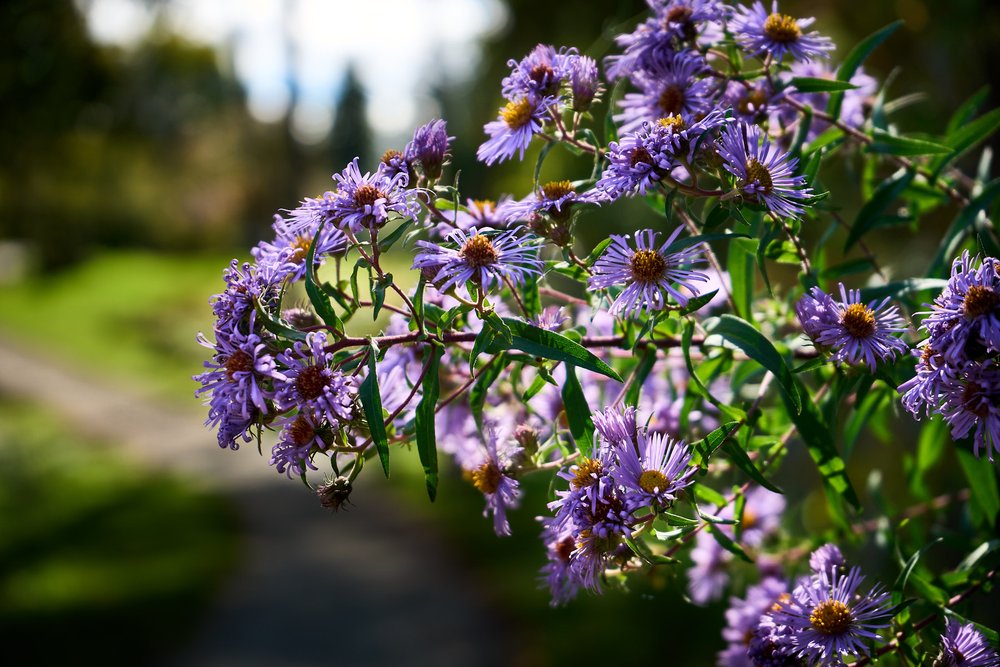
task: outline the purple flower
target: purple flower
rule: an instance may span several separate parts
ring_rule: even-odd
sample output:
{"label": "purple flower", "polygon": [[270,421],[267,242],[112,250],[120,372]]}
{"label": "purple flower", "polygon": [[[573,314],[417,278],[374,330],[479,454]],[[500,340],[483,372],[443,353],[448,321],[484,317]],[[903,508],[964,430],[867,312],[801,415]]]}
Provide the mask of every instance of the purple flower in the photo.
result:
{"label": "purple flower", "polygon": [[533,237],[527,236],[518,237],[518,230],[512,230],[494,235],[481,234],[474,226],[469,234],[458,228],[447,237],[458,247],[450,248],[419,240],[416,245],[422,249],[415,255],[413,269],[425,269],[433,272],[433,281],[442,292],[472,280],[484,293],[494,287],[501,288],[504,280],[510,280],[514,284],[521,284],[528,276],[541,273],[542,262],[537,258]]}
{"label": "purple flower", "polygon": [[828,543],[816,549],[810,556],[809,561],[810,569],[815,573],[826,572],[831,575],[836,572],[840,572],[846,563],[843,555],[836,545]]}
{"label": "purple flower", "polygon": [[732,11],[719,0],[670,0],[669,2],[649,1],[654,13],[631,33],[617,36],[615,40],[618,46],[624,49],[624,54],[610,56],[605,60],[609,78],[616,79],[632,76],[637,70],[645,69],[650,61],[676,51],[681,42],[693,42],[702,32],[717,30]]}
{"label": "purple flower", "polygon": [[666,508],[670,506],[681,491],[691,484],[698,468],[691,465],[691,449],[682,441],[675,441],[661,434],[653,433],[639,433],[635,440],[621,441],[617,444],[618,463],[612,474],[617,483],[626,490],[627,501],[633,511],[642,507]]}
{"label": "purple flower", "polygon": [[643,310],[649,313],[667,308],[665,293],[671,296],[683,307],[688,303],[688,296],[673,287],[672,283],[679,283],[691,294],[699,294],[691,282],[707,282],[707,276],[683,267],[701,260],[701,250],[690,247],[671,253],[666,251],[683,229],[679,226],[658,249],[655,244],[657,233],[652,230],[642,230],[636,233],[634,250],[628,245],[628,236],[611,235],[611,244],[594,264],[593,274],[588,281],[588,286],[594,290],[618,286],[625,287],[610,308],[610,314],[630,317]]}
{"label": "purple flower", "polygon": [[304,475],[306,469],[317,470],[311,459],[312,453],[317,450],[326,450],[327,444],[320,434],[317,426],[310,417],[305,414],[300,413],[284,419],[279,441],[272,449],[272,453],[269,463],[275,466],[277,471],[290,477]]}
{"label": "purple flower", "polygon": [[343,232],[330,225],[325,224],[319,217],[313,217],[305,226],[298,222],[292,223],[276,215],[272,227],[275,233],[274,242],[261,242],[250,252],[258,264],[272,264],[277,267],[276,274],[283,274],[292,281],[302,280],[306,273],[306,262],[309,250],[318,231],[314,258],[314,266],[322,265],[324,256],[344,252],[347,247],[347,239]]}
{"label": "purple flower", "polygon": [[513,101],[527,95],[543,98],[557,95],[564,80],[570,76],[572,66],[577,57],[575,49],[559,48],[539,43],[529,54],[519,61],[511,59],[508,64],[512,69],[511,73],[502,80],[502,92],[505,98]]}
{"label": "purple flower", "polygon": [[540,314],[536,317],[529,319],[529,322],[535,326],[550,331],[558,331],[565,322],[569,319],[568,315],[564,314],[564,308],[556,305],[551,305],[544,308]]}
{"label": "purple flower", "polygon": [[804,580],[793,590],[791,600],[775,614],[775,621],[787,625],[791,633],[792,642],[798,655],[817,665],[839,665],[843,654],[854,656],[867,655],[866,640],[879,640],[876,630],[890,626],[888,603],[890,595],[876,586],[866,594],[858,594],[858,589],[865,578],[855,566],[845,576],[835,572],[822,571]]}
{"label": "purple flower", "polygon": [[341,371],[330,368],[334,353],[324,351],[327,340],[325,332],[310,332],[305,340],[294,343],[293,348],[278,354],[278,362],[284,367],[282,378],[276,382],[276,401],[282,410],[297,409],[308,416],[314,423],[327,422],[332,429],[337,429],[354,418],[357,395],[357,379],[353,376],[346,376]]}
{"label": "purple flower", "polygon": [[555,607],[565,604],[576,596],[581,584],[572,567],[572,556],[576,546],[572,524],[559,529],[554,519],[539,517],[543,524],[542,540],[546,547],[547,563],[541,570],[544,581],[551,594],[551,606]]}
{"label": "purple flower", "polygon": [[578,56],[571,60],[569,68],[569,78],[573,101],[573,110],[579,112],[586,112],[601,92],[601,88],[598,68],[595,59],[585,56]]}
{"label": "purple flower", "polygon": [[804,213],[804,202],[812,191],[808,188],[804,176],[793,176],[798,161],[771,143],[759,127],[740,122],[724,128],[718,150],[724,161],[724,168],[738,179],[738,187],[744,199],[762,205],[777,216],[797,218]]}
{"label": "purple flower", "polygon": [[829,57],[826,52],[835,48],[831,40],[815,31],[807,33],[803,31],[813,24],[815,18],[797,19],[778,12],[778,4],[775,0],[772,4],[772,11],[768,13],[761,2],[755,1],[751,8],[738,6],[731,27],[740,46],[751,55],[756,56],[767,54],[780,61],[787,52],[794,60],[807,61],[819,57]]}
{"label": "purple flower", "polygon": [[[786,504],[784,496],[759,486],[752,486],[745,495],[745,503],[741,519],[742,525],[742,534],[741,539],[744,544],[756,547],[760,546],[767,537],[775,533],[779,526]],[[732,511],[728,506],[723,513],[724,518],[729,518]],[[729,532],[729,528],[725,525],[722,530]]]}
{"label": "purple flower", "polygon": [[703,57],[692,51],[682,51],[675,54],[652,59],[647,68],[634,74],[632,80],[641,92],[626,94],[619,104],[622,111],[614,116],[614,120],[620,124],[620,133],[632,132],[642,127],[643,122],[651,122],[663,117],[679,115],[687,122],[692,122],[699,116],[711,110],[712,80],[698,77],[706,71],[707,65]]}
{"label": "purple flower", "polygon": [[867,305],[860,302],[860,290],[846,290],[840,283],[841,301],[835,301],[816,286],[804,296],[796,307],[805,328],[817,344],[834,349],[832,359],[846,363],[859,363],[863,360],[870,370],[874,371],[878,361],[892,361],[899,353],[907,351],[907,346],[893,334],[907,330],[896,305],[888,306],[889,296],[878,303],[874,300]]}
{"label": "purple flower", "polygon": [[790,599],[790,595],[786,593],[781,595],[769,611],[760,617],[758,627],[752,633],[746,652],[750,667],[805,667],[806,663],[796,655],[792,640],[791,631],[787,626],[776,623],[774,619],[775,612],[779,611]]}
{"label": "purple flower", "polygon": [[[866,116],[866,107],[877,92],[878,84],[877,80],[866,74],[860,66],[849,82],[857,88],[844,91],[841,106],[839,120],[850,127],[859,128],[864,124]],[[793,77],[802,77],[826,79],[836,79],[835,72],[824,63],[801,63],[795,62],[785,78],[789,80]],[[802,93],[791,87],[784,94],[817,110],[826,110],[830,94],[820,92]],[[788,126],[799,118],[799,111],[789,105],[776,107],[777,114],[771,118],[773,123]],[[814,116],[805,140],[811,141],[829,127],[829,123]]]}
{"label": "purple flower", "polygon": [[285,276],[280,265],[266,263],[262,265],[246,263],[240,264],[235,258],[229,267],[222,272],[227,287],[224,292],[213,296],[210,300],[216,320],[215,331],[230,331],[241,325],[245,325],[244,317],[253,310],[256,301],[266,308],[273,305],[280,292],[280,286]]}
{"label": "purple flower", "polygon": [[420,164],[428,181],[435,181],[440,177],[442,168],[449,155],[449,143],[454,137],[448,137],[445,120],[435,119],[415,130],[412,140],[405,147],[404,158],[407,164],[411,165],[416,162]]}
{"label": "purple flower", "polygon": [[406,174],[410,179],[411,170],[410,166],[405,156],[400,150],[390,149],[385,151],[380,159],[380,168],[387,177],[391,178],[399,174]]}
{"label": "purple flower", "polygon": [[607,408],[602,412],[593,414],[592,417],[595,428],[607,444],[611,447],[633,442],[637,435],[636,410],[632,407],[619,408],[618,407]]}
{"label": "purple flower", "polygon": [[725,613],[727,625],[722,631],[723,639],[728,642],[727,648],[719,653],[717,664],[723,667],[754,667],[747,654],[748,648],[753,634],[760,625],[761,616],[771,608],[782,594],[787,593],[787,584],[779,579],[770,577],[764,579],[758,584],[747,589],[745,598],[730,597],[730,608]]}
{"label": "purple flower", "polygon": [[958,364],[981,355],[983,351],[994,354],[1000,353],[1000,259],[985,256],[980,265],[977,258],[964,251],[961,257],[953,262],[950,278],[946,287],[934,301],[930,314],[924,321],[922,326],[929,334],[929,345],[945,357],[949,363]]}
{"label": "purple flower", "polygon": [[511,534],[509,522],[506,517],[506,508],[516,507],[519,499],[519,483],[506,473],[511,459],[521,451],[519,447],[508,448],[502,455],[498,454],[498,441],[496,427],[488,424],[486,431],[485,456],[484,460],[472,473],[472,480],[475,487],[484,494],[487,502],[484,517],[492,512],[494,520],[494,530],[498,536],[507,536]]}
{"label": "purple flower", "polygon": [[[752,82],[740,81],[729,81],[721,100],[721,104],[732,108],[732,112],[736,118],[749,124],[758,124],[768,119],[772,111],[787,109],[781,104],[786,92],[775,92],[766,78]],[[797,112],[791,109],[790,113],[794,116]]]}
{"label": "purple flower", "polygon": [[548,182],[539,186],[538,190],[520,201],[511,203],[506,209],[507,223],[522,220],[528,220],[538,214],[545,214],[555,219],[564,220],[569,216],[571,206],[578,203],[600,204],[604,195],[596,189],[582,194],[577,193],[572,183],[568,180]]}
{"label": "purple flower", "polygon": [[945,376],[939,389],[940,403],[936,411],[942,415],[951,428],[951,437],[956,440],[963,438],[972,433],[974,454],[978,457],[982,448],[986,449],[987,457],[992,463],[994,451],[1000,454],[1000,363],[990,360],[985,362],[967,364],[953,376]]}
{"label": "purple flower", "polygon": [[[196,391],[196,396],[207,392],[209,397],[205,404],[210,408],[206,425],[221,428],[228,424],[246,424],[271,411],[269,401],[274,397],[271,382],[282,377],[266,345],[256,333],[244,334],[235,329],[228,331],[216,331],[216,343],[210,343],[202,333],[198,335],[198,343],[213,351],[212,359],[204,362],[207,371],[192,378],[203,385]],[[220,445],[224,440],[228,447],[236,443],[227,433],[226,438],[220,438]],[[250,312],[250,327],[252,332],[255,314]],[[240,431],[245,431],[245,425]]]}
{"label": "purple flower", "polygon": [[956,620],[948,618],[946,622],[946,632],[941,637],[941,656],[934,662],[935,667],[1000,667],[1000,655],[990,646],[982,635],[972,623],[963,624]]}
{"label": "purple flower", "polygon": [[688,594],[693,604],[701,606],[720,598],[729,580],[726,566],[733,556],[721,547],[713,536],[703,531],[698,533],[696,537],[695,547],[691,551],[690,556],[694,565],[687,571],[688,585]]}
{"label": "purple flower", "polygon": [[407,190],[408,174],[401,172],[391,175],[381,162],[375,172],[362,175],[356,158],[340,173],[333,176],[339,186],[329,206],[331,215],[337,220],[337,226],[342,229],[346,228],[355,233],[363,229],[377,229],[385,225],[393,214],[401,218],[414,217],[420,212],[415,191]]}
{"label": "purple flower", "polygon": [[515,100],[511,100],[500,110],[498,120],[485,124],[484,129],[489,138],[477,149],[477,159],[489,165],[507,160],[517,153],[520,160],[535,134],[542,131],[547,108],[554,98],[539,98],[532,95],[525,95]]}

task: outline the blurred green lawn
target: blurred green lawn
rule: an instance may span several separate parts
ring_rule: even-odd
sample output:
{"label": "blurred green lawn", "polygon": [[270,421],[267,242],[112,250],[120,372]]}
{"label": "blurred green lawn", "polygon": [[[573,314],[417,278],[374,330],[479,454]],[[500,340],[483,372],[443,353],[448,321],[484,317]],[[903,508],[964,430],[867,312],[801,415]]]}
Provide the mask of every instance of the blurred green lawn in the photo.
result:
{"label": "blurred green lawn", "polygon": [[203,612],[238,554],[237,519],[223,500],[170,475],[149,472],[125,462],[102,444],[86,441],[60,427],[58,418],[37,408],[0,398],[0,516],[4,517],[0,538],[0,638],[9,664],[142,665],[180,645],[197,627]]}

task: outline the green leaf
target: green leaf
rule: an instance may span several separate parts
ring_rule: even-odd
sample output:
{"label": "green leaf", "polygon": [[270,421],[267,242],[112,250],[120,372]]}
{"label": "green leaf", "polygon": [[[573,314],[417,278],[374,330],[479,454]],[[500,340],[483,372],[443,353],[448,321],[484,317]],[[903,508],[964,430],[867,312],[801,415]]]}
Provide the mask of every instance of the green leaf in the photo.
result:
{"label": "green leaf", "polygon": [[304,341],[306,338],[306,333],[290,327],[275,319],[263,308],[257,299],[254,299],[254,306],[257,313],[258,321],[269,331],[277,336],[297,341]]}
{"label": "green leaf", "polygon": [[692,492],[695,498],[704,503],[708,503],[720,508],[728,504],[724,496],[710,487],[703,484],[694,484],[692,487]]}
{"label": "green leaf", "polygon": [[558,144],[556,143],[546,143],[539,153],[533,173],[533,189],[537,190],[539,186],[540,173],[543,164],[550,151]]}
{"label": "green leaf", "polygon": [[938,173],[944,166],[956,160],[972,148],[992,135],[1000,126],[1000,109],[994,109],[973,121],[966,123],[947,135],[944,143],[955,152],[951,155],[934,159],[930,166],[934,173]]}
{"label": "green leaf", "polygon": [[972,120],[979,109],[989,96],[990,90],[990,85],[985,85],[980,88],[960,105],[952,115],[946,128],[946,134],[951,135]]}
{"label": "green leaf", "polygon": [[714,233],[685,237],[681,238],[673,242],[664,252],[667,254],[674,253],[694,245],[701,243],[707,243],[712,241],[728,239],[745,239],[750,238],[747,234],[733,233]]}
{"label": "green leaf", "polygon": [[437,345],[429,345],[425,353],[431,356],[427,363],[427,369],[422,382],[422,396],[415,413],[415,431],[418,453],[425,475],[425,480],[428,494],[431,501],[435,501],[438,482],[438,467],[435,424],[435,412],[440,390],[438,367],[444,349]]}
{"label": "green leaf", "polygon": [[982,544],[965,557],[956,569],[961,572],[971,572],[976,565],[986,556],[995,551],[1000,550],[1000,539],[992,539]]}
{"label": "green leaf", "polygon": [[578,449],[583,456],[590,456],[593,442],[593,423],[591,417],[591,411],[576,375],[576,368],[571,364],[566,364],[566,379],[562,391],[562,398],[571,434],[576,442]]}
{"label": "green leaf", "polygon": [[744,318],[750,318],[754,289],[756,267],[754,259],[757,249],[758,242],[754,239],[736,239],[730,245],[727,266],[731,281],[733,297],[737,307],[737,314]]}
{"label": "green leaf", "polygon": [[495,345],[509,349],[513,342],[511,331],[505,322],[493,310],[484,315],[484,323],[474,342],[473,348],[470,355],[470,367],[474,367],[478,356]]}
{"label": "green leaf", "polygon": [[917,564],[921,556],[934,546],[943,541],[943,538],[939,537],[925,545],[911,556],[906,562],[896,580],[892,588],[892,600],[893,604],[897,604],[902,603],[905,587],[910,576]]}
{"label": "green leaf", "polygon": [[322,226],[315,236],[311,244],[307,255],[305,277],[305,288],[309,299],[314,309],[326,325],[335,329],[342,337],[344,330],[344,324],[334,311],[327,297],[318,283],[314,261],[317,242],[322,230]]}
{"label": "green leaf", "polygon": [[506,369],[506,354],[502,353],[492,364],[480,370],[476,381],[469,395],[469,403],[471,411],[478,427],[482,431],[482,415],[486,397],[490,387]]}
{"label": "green leaf", "polygon": [[[850,81],[859,68],[871,53],[903,24],[903,20],[898,20],[868,36],[854,47],[847,55],[837,72],[837,79],[841,81]],[[833,92],[827,107],[827,113],[835,118],[839,118],[843,97],[843,92]]]}
{"label": "green leaf", "polygon": [[741,546],[737,544],[724,533],[715,523],[709,522],[707,525],[708,530],[712,535],[720,546],[744,561],[750,563],[754,562],[746,553]]}
{"label": "green leaf", "polygon": [[917,156],[937,154],[951,154],[954,150],[948,146],[918,138],[895,135],[877,128],[873,128],[872,133],[873,142],[866,147],[866,152],[904,156]]}
{"label": "green leaf", "polygon": [[915,278],[886,284],[881,286],[861,289],[861,299],[866,301],[885,298],[887,296],[897,298],[925,291],[939,291],[947,285],[947,280],[932,278],[919,279]]}
{"label": "green leaf", "polygon": [[1000,177],[984,185],[981,191],[971,199],[968,205],[962,209],[944,236],[928,272],[928,276],[936,276],[947,275],[947,269],[952,259],[958,255],[958,250],[965,239],[971,232],[980,213],[989,209],[995,199],[1000,192]]}
{"label": "green leaf", "polygon": [[381,251],[384,252],[390,249],[407,231],[413,224],[413,219],[407,219],[401,224],[391,233],[385,237],[379,239],[378,244]]}
{"label": "green leaf", "polygon": [[767,338],[745,320],[725,313],[720,317],[718,323],[708,332],[713,335],[719,335],[742,350],[752,359],[759,363],[773,374],[783,392],[793,407],[796,414],[802,412],[802,398],[794,378],[784,360]]}
{"label": "green leaf", "polygon": [[846,81],[830,79],[807,77],[793,77],[789,83],[789,87],[793,87],[798,91],[802,93],[829,92],[852,90],[858,87]]}
{"label": "green leaf", "polygon": [[889,207],[902,193],[914,178],[914,172],[906,170],[899,170],[891,177],[880,184],[869,201],[864,204],[858,213],[852,225],[844,249],[845,253],[871,229],[875,228]]}
{"label": "green leaf", "polygon": [[624,400],[625,405],[630,406],[637,406],[644,382],[652,370],[657,358],[657,353],[655,348],[647,349],[639,363],[636,367],[629,381],[629,385]]}
{"label": "green leaf", "polygon": [[969,444],[967,439],[965,445],[957,447],[957,453],[959,461],[971,489],[973,503],[979,510],[986,526],[990,527],[994,526],[1000,509],[1000,493],[998,489],[996,470],[993,464],[985,460],[979,460],[969,449]]}
{"label": "green leaf", "polygon": [[607,238],[596,245],[588,257],[585,263],[589,266],[592,266],[594,262],[598,259],[612,242],[612,238]]}
{"label": "green leaf", "polygon": [[750,459],[747,453],[740,444],[731,438],[724,441],[722,447],[722,451],[726,453],[730,461],[759,485],[767,489],[776,493],[783,494],[782,490],[767,479],[763,475]]}
{"label": "green leaf", "polygon": [[731,421],[713,430],[702,439],[692,444],[694,456],[692,458],[693,462],[700,467],[704,467],[710,459],[713,454],[729,437],[741,424],[737,421]]}
{"label": "green leaf", "polygon": [[698,311],[714,299],[719,290],[717,289],[707,293],[701,294],[696,297],[689,299],[686,305],[682,307],[677,311],[679,315],[686,315]]}
{"label": "green leaf", "polygon": [[507,343],[499,337],[494,337],[484,350],[493,354],[510,349],[517,349],[531,355],[575,365],[581,368],[602,374],[619,382],[624,382],[616,371],[581,345],[556,332],[548,331],[519,320],[511,318],[501,318],[511,332],[511,343]]}
{"label": "green leaf", "polygon": [[379,313],[384,304],[386,288],[393,284],[393,277],[391,273],[386,273],[383,278],[376,279],[373,283],[371,289],[373,306],[372,310],[373,316],[373,321],[377,319]]}
{"label": "green leaf", "polygon": [[377,349],[372,345],[368,357],[368,372],[359,389],[359,393],[373,443],[375,444],[386,478],[389,478],[389,447],[385,428],[382,403],[376,372],[376,363]]}
{"label": "green leaf", "polygon": [[[843,141],[845,137],[844,131],[834,125],[825,130],[809,143],[804,151],[804,155],[814,155],[823,148]],[[809,172],[807,168],[806,173],[808,179]],[[809,178],[811,183],[815,178]]]}

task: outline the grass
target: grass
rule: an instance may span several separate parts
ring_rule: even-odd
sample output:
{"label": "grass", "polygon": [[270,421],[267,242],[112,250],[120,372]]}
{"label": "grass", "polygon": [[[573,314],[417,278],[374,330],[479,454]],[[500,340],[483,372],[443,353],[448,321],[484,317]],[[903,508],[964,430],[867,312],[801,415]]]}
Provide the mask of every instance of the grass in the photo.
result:
{"label": "grass", "polygon": [[0,516],[5,517],[0,535],[0,637],[10,664],[45,664],[51,662],[103,666],[145,664],[179,646],[197,628],[203,612],[237,555],[237,520],[222,499],[195,489],[177,477],[145,471],[121,460],[98,443],[87,442],[61,429],[51,415],[29,406],[0,401]]}

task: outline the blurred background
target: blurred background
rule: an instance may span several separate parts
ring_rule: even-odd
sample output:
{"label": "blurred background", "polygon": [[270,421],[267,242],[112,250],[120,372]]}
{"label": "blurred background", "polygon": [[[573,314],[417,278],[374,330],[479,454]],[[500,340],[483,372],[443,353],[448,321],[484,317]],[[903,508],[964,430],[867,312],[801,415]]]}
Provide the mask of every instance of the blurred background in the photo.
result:
{"label": "blurred background", "polygon": [[[0,42],[0,635],[14,663],[229,665],[482,664],[553,665],[605,657],[628,663],[664,657],[664,647],[646,639],[671,634],[670,665],[707,665],[722,645],[723,602],[703,609],[682,602],[684,573],[661,568],[636,590],[580,599],[565,609],[551,610],[534,577],[544,558],[533,517],[542,510],[545,488],[529,489],[529,502],[513,519],[514,537],[498,541],[481,515],[482,498],[456,475],[445,479],[435,507],[425,501],[422,482],[401,455],[393,484],[368,474],[350,511],[326,515],[303,486],[275,474],[249,445],[237,453],[218,450],[193,393],[203,354],[193,336],[212,327],[208,297],[221,289],[221,270],[269,233],[272,214],[330,187],[330,175],[356,156],[370,169],[385,149],[403,147],[414,127],[434,117],[446,118],[465,197],[525,196],[537,146],[523,162],[484,169],[473,160],[483,124],[495,116],[506,63],[542,41],[602,56],[616,33],[631,28],[645,6],[641,1],[402,0],[4,0],[0,16],[9,36]],[[906,132],[939,132],[962,101],[1000,76],[1000,7],[991,2],[899,0],[888,2],[782,2],[782,10],[817,17],[816,28],[835,39],[841,57],[858,40],[899,17],[907,24],[868,60],[867,70],[881,81],[891,76],[890,97],[923,93],[893,118]],[[904,245],[888,231],[873,242],[893,273],[920,272],[937,244],[934,234],[910,235]],[[584,219],[580,243],[589,244],[612,225],[634,230],[652,215],[641,202]],[[543,179],[581,178],[590,166],[558,151],[545,162]],[[888,430],[881,460],[904,456],[908,445]],[[809,525],[809,498],[789,519]],[[933,214],[924,229],[947,223],[954,210]],[[849,219],[858,194],[847,188],[843,206]],[[1000,106],[995,84],[983,108]]]}

